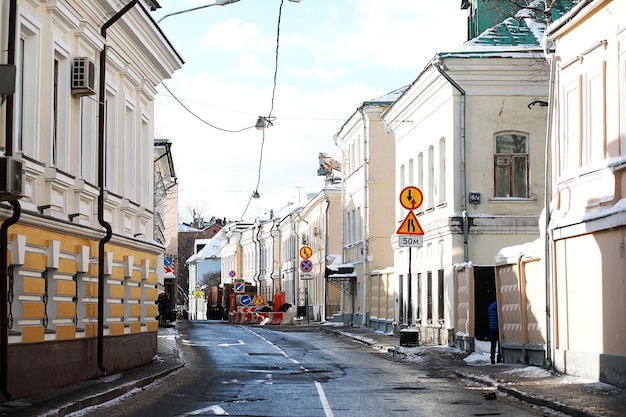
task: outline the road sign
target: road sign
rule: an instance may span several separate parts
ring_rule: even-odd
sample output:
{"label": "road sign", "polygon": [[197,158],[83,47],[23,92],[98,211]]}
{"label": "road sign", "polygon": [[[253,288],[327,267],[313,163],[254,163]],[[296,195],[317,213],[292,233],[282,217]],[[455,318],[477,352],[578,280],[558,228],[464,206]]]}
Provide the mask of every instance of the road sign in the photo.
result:
{"label": "road sign", "polygon": [[305,280],[312,280],[313,278],[313,273],[309,272],[301,272],[300,275],[300,279]]}
{"label": "road sign", "polygon": [[398,241],[399,246],[402,247],[422,247],[423,245],[423,236],[421,235],[400,235]]}
{"label": "road sign", "polygon": [[402,235],[423,235],[424,233],[413,211],[409,211],[409,212],[402,223],[398,229],[396,233]]}
{"label": "road sign", "polygon": [[258,294],[255,298],[253,302],[253,304],[258,306],[259,305],[264,305],[265,303],[265,301],[262,295],[260,294]]}
{"label": "road sign", "polygon": [[252,298],[248,295],[245,294],[240,296],[239,301],[242,306],[248,306],[251,304],[252,300]]}
{"label": "road sign", "polygon": [[310,258],[312,254],[312,250],[309,246],[305,245],[301,247],[299,252],[301,257],[304,259],[306,259]]}
{"label": "road sign", "polygon": [[232,271],[229,271],[229,276],[230,278],[234,278],[236,276],[236,272],[234,270],[230,270]]}
{"label": "road sign", "polygon": [[414,210],[421,206],[423,199],[423,195],[420,189],[416,187],[412,186],[406,186],[400,193],[399,200],[400,198],[400,204],[405,208],[409,210]]}
{"label": "road sign", "polygon": [[245,283],[241,282],[236,282],[234,285],[234,292],[237,293],[241,293],[245,292]]}
{"label": "road sign", "polygon": [[312,261],[308,259],[305,259],[301,261],[300,266],[300,270],[303,272],[311,272],[313,267]]}
{"label": "road sign", "polygon": [[202,299],[203,297],[203,292],[200,290],[196,290],[193,292],[194,298],[195,299]]}

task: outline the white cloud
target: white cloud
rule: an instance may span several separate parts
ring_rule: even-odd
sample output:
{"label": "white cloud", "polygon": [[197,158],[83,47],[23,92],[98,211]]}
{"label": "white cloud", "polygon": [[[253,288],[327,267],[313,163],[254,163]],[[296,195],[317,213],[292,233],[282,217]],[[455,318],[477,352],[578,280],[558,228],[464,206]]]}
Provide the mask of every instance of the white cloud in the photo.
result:
{"label": "white cloud", "polygon": [[[237,130],[253,126],[257,116],[275,116],[274,126],[266,129],[259,188],[261,199],[251,201],[246,217],[280,209],[290,201],[296,202],[323,188],[323,177],[317,177],[317,154],[324,151],[339,159],[339,151],[331,139],[362,101],[377,97],[413,81],[420,71],[438,50],[449,49],[465,41],[465,17],[457,0],[341,0],[304,0],[300,3],[284,2],[281,25],[277,80],[274,103],[272,98],[279,0],[242,0],[234,4],[172,17],[162,23],[163,30],[185,59],[185,66],[164,83],[185,105],[206,123],[191,115],[160,86],[156,106],[156,134],[172,140],[175,165],[180,183],[179,206],[182,217],[188,215],[187,207],[205,208],[205,215],[238,219],[242,214],[259,179],[258,171],[263,133],[253,128],[239,133],[229,133],[210,127],[207,123],[222,129]],[[161,0],[161,15],[207,3],[175,0]]]}

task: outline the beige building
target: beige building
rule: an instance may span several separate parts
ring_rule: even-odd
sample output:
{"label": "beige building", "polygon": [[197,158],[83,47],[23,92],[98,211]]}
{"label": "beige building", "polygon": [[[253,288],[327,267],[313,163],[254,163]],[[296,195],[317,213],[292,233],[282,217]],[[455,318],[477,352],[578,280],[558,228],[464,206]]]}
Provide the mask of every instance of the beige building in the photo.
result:
{"label": "beige building", "polygon": [[[222,284],[232,283],[234,279],[241,279],[255,286],[258,292],[266,302],[273,301],[276,294],[284,292],[284,300],[293,305],[299,316],[318,321],[326,321],[329,303],[338,303],[339,289],[326,281],[326,257],[340,252],[340,188],[336,186],[327,186],[318,193],[310,196],[309,200],[303,205],[289,205],[278,212],[271,211],[268,219],[257,218],[253,223],[234,223],[226,226],[220,236],[221,242]],[[310,263],[310,268],[301,266],[303,259]]]}
{"label": "beige building", "polygon": [[423,341],[444,344],[452,342],[453,332],[459,328],[455,320],[455,266],[472,264],[476,291],[469,302],[474,334],[461,336],[488,339],[487,307],[495,298],[494,265],[500,248],[532,241],[539,237],[538,218],[544,204],[544,177],[546,110],[548,85],[548,69],[543,56],[540,33],[528,29],[538,27],[536,20],[520,14],[504,21],[453,51],[438,53],[404,93],[382,116],[388,130],[394,134],[396,160],[394,202],[406,186],[418,187],[422,194],[419,206],[410,211],[396,203],[393,207],[396,225],[401,225],[412,211],[423,234],[423,241],[420,247],[403,247],[397,234],[392,240],[398,304],[395,319],[399,326],[418,326]]}
{"label": "beige building", "polygon": [[1,334],[9,336],[0,340],[1,361],[10,365],[0,371],[6,384],[0,388],[5,397],[18,398],[150,362],[157,351],[156,297],[163,274],[164,245],[154,239],[154,103],[157,85],[182,66],[182,60],[150,17],[148,9],[159,6],[154,1],[140,1],[127,8],[121,2],[8,0],[0,3],[0,45],[2,63],[16,66],[15,88],[0,105],[3,177],[13,179],[3,185],[0,207],[3,249],[9,258],[0,257],[0,312]]}
{"label": "beige building", "polygon": [[395,232],[395,218],[389,214],[394,212],[396,202],[394,169],[396,157],[393,136],[386,130],[380,116],[406,88],[401,88],[383,97],[362,103],[357,110],[344,124],[335,135],[335,141],[342,150],[343,235],[342,240],[342,263],[353,265],[355,277],[345,280],[341,306],[342,322],[368,326],[377,329],[389,330],[394,318],[386,314],[388,310],[378,311],[372,318],[370,310],[373,281],[376,285],[374,292],[377,296],[387,297],[387,286],[380,291],[377,272],[393,267],[393,252],[389,243],[390,236]]}
{"label": "beige building", "polygon": [[[327,279],[326,269],[329,255],[339,253],[341,242],[341,188],[336,185],[328,185],[318,193],[311,195],[305,206],[299,211],[297,226],[300,238],[300,246],[298,252],[298,262],[299,266],[298,281],[297,305],[306,307],[307,316],[310,320],[323,321],[336,312],[340,293],[337,285],[333,285]],[[302,263],[305,259],[310,261],[311,270],[307,272]],[[305,250],[307,246],[311,251]],[[329,305],[335,306],[329,309]]]}
{"label": "beige building", "polygon": [[624,179],[626,157],[626,0],[592,0],[582,1],[564,17],[549,27],[548,34],[556,43],[554,89],[555,93],[551,125],[553,191],[550,230],[553,239],[552,298],[554,366],[561,371],[626,387],[626,260],[626,212]]}

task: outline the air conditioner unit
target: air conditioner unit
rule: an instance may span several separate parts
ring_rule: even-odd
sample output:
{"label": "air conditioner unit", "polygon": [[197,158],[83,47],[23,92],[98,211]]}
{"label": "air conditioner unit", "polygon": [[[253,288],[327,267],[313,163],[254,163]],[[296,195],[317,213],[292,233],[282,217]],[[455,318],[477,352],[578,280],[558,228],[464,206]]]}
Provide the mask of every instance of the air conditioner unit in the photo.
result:
{"label": "air conditioner unit", "polygon": [[72,94],[78,96],[92,95],[96,94],[95,87],[95,65],[93,61],[85,57],[75,57],[73,61],[71,86]]}
{"label": "air conditioner unit", "polygon": [[21,161],[15,160],[8,156],[0,157],[0,200],[7,200],[19,198],[23,195],[23,182],[22,177],[23,169],[23,165]]}

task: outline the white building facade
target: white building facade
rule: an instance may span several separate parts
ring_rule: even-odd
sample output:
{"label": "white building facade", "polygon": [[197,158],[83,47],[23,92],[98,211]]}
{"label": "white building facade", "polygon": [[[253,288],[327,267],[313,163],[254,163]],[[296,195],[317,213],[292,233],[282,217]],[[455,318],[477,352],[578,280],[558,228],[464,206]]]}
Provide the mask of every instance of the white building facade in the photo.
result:
{"label": "white building facade", "polygon": [[552,61],[555,65],[553,118],[551,136],[553,156],[551,165],[554,182],[550,228],[553,241],[552,303],[554,366],[559,371],[626,387],[626,347],[623,342],[626,332],[626,249],[626,190],[624,186],[626,157],[626,0],[600,1],[583,1],[549,28],[549,35],[556,43],[556,52]]}
{"label": "white building facade", "polygon": [[[538,37],[529,35],[528,27],[535,27],[537,21],[511,18],[452,52],[438,54],[425,68],[407,90],[384,114],[383,120],[395,137],[396,169],[396,196],[406,187],[413,186],[421,190],[423,198],[420,206],[413,211],[423,231],[423,245],[418,248],[399,247],[397,235],[393,238],[394,265],[399,303],[395,319],[401,326],[418,326],[423,341],[443,344],[452,343],[454,325],[455,295],[454,270],[456,265],[468,263],[484,268],[475,269],[475,280],[483,282],[484,292],[474,299],[478,327],[485,328],[487,307],[495,298],[493,267],[500,247],[532,241],[538,237],[538,219],[543,205],[546,110],[544,106],[548,89],[548,72]],[[410,212],[397,203],[394,210],[396,224],[401,224]],[[477,335],[484,339],[488,336],[488,332]]]}

